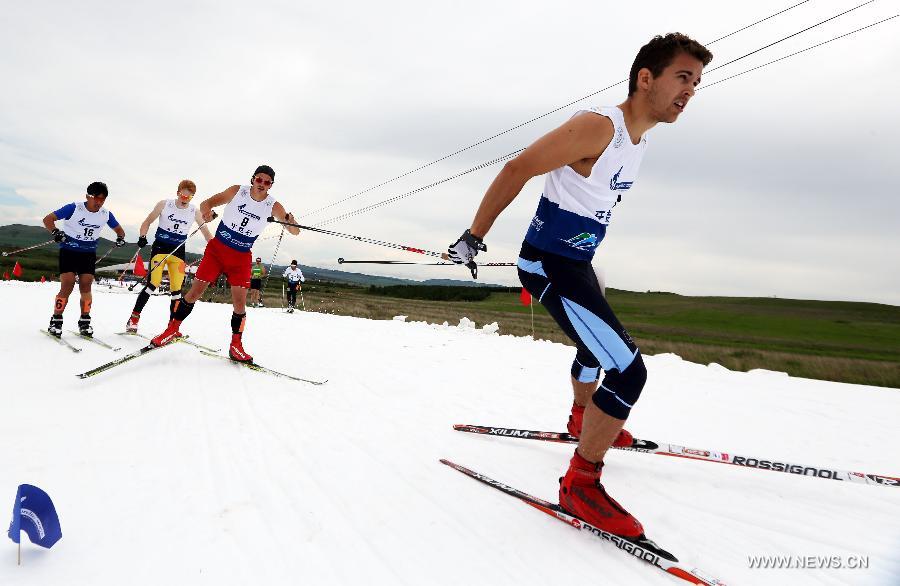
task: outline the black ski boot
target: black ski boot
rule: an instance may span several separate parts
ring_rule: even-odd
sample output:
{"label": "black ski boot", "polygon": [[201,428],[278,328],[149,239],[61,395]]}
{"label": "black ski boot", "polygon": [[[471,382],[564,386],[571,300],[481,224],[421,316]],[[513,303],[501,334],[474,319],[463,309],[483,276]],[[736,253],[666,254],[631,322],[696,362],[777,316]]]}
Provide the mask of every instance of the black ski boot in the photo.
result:
{"label": "black ski boot", "polygon": [[48,332],[52,335],[58,338],[61,338],[62,330],[63,319],[62,315],[54,314],[51,318],[48,329]]}
{"label": "black ski boot", "polygon": [[91,317],[88,315],[83,315],[78,321],[78,326],[80,335],[86,337],[92,337],[93,333],[93,329],[91,325]]}

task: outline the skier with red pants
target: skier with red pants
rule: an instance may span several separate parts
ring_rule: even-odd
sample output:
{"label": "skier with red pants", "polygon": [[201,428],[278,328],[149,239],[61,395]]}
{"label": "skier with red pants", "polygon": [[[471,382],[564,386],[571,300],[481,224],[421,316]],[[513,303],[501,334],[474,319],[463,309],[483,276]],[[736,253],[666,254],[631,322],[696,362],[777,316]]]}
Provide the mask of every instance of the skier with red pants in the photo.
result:
{"label": "skier with red pants", "polygon": [[[267,224],[269,216],[287,223],[296,223],[292,214],[286,213],[282,204],[276,201],[269,191],[274,182],[275,172],[269,165],[261,165],[254,171],[250,185],[235,185],[201,202],[199,209],[204,221],[208,222],[213,219],[212,209],[222,205],[226,206],[214,238],[208,242],[203,258],[197,270],[191,289],[174,304],[168,325],[164,331],[152,339],[152,345],[162,346],[181,336],[180,327],[211,282],[215,282],[223,273],[226,277],[231,288],[233,308],[231,323],[232,335],[229,351],[231,359],[240,362],[253,362],[252,356],[243,349],[242,336],[246,320],[247,291],[251,283],[252,246]],[[287,225],[286,230],[293,235],[299,234],[299,228]]]}

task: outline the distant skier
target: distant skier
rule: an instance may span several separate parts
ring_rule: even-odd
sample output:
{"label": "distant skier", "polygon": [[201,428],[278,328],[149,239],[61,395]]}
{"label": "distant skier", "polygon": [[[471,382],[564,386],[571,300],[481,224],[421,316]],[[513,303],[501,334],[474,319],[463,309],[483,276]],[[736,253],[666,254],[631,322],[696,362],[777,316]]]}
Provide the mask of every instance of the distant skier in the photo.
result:
{"label": "distant skier", "polygon": [[298,265],[298,260],[292,260],[291,265],[285,269],[283,276],[287,281],[288,287],[288,291],[287,295],[288,299],[288,313],[292,313],[295,309],[297,293],[298,288],[301,282],[305,282],[305,279]]}
{"label": "distant skier", "polygon": [[[646,145],[644,134],[659,122],[674,122],[687,105],[712,54],[699,43],[678,32],[655,37],[639,51],[630,70],[628,98],[617,107],[596,107],[577,112],[569,121],[536,141],[517,157],[507,163],[486,192],[470,228],[448,248],[449,258],[460,265],[471,261],[484,246],[483,239],[500,213],[514,200],[529,179],[547,173],[543,194],[524,240],[517,264],[522,285],[543,304],[565,333],[574,341],[578,350],[570,371],[574,400],[567,430],[581,439],[560,486],[560,505],[570,513],[608,532],[631,538],[643,536],[643,525],[608,495],[600,481],[604,457],[611,444],[631,445],[631,435],[622,428],[645,383],[647,372],[637,346],[617,319],[603,295],[590,261],[606,233],[613,209],[634,182]],[[606,373],[598,388],[600,368]]]}
{"label": "distant skier", "polygon": [[[242,339],[246,317],[247,290],[250,285],[251,271],[251,247],[267,224],[267,218],[271,216],[280,221],[295,223],[293,215],[285,212],[284,207],[268,192],[274,181],[275,171],[267,165],[261,165],[255,171],[251,179],[251,185],[235,185],[201,202],[199,209],[204,222],[212,219],[212,208],[225,205],[225,209],[213,239],[209,241],[190,290],[176,302],[166,329],[151,341],[155,346],[165,345],[181,335],[179,328],[183,320],[187,318],[207,287],[224,273],[230,285],[234,311],[231,319],[232,337],[228,355],[235,361],[252,362],[252,356],[246,353],[242,345]],[[299,228],[289,225],[286,230],[295,236],[299,233]]]}
{"label": "distant skier", "polygon": [[257,257],[251,269],[250,294],[250,305],[253,307],[262,307],[261,298],[262,280],[267,274],[265,267],[262,264],[261,258]]}
{"label": "distant skier", "polygon": [[[88,185],[85,202],[70,203],[45,216],[43,220],[44,225],[59,245],[60,290],[56,297],[48,332],[57,337],[62,335],[63,313],[78,276],[81,312],[78,326],[80,334],[89,337],[93,335],[90,312],[92,304],[91,286],[94,280],[97,256],[96,249],[103,225],[110,227],[117,234],[116,247],[125,245],[125,232],[111,212],[103,207],[109,191],[105,183],[94,182]],[[56,228],[55,221],[64,220],[62,229]]]}
{"label": "distant skier", "polygon": [[148,244],[146,235],[151,224],[158,219],[159,221],[151,250],[150,267],[148,282],[139,294],[130,317],[126,325],[126,332],[137,332],[141,312],[152,294],[161,285],[163,270],[167,270],[169,278],[170,302],[170,314],[180,294],[185,277],[185,256],[186,241],[192,224],[196,221],[208,243],[214,236],[203,222],[199,209],[190,203],[196,192],[196,184],[190,180],[184,180],[179,183],[175,198],[159,201],[140,226],[138,242],[138,247],[143,248]]}

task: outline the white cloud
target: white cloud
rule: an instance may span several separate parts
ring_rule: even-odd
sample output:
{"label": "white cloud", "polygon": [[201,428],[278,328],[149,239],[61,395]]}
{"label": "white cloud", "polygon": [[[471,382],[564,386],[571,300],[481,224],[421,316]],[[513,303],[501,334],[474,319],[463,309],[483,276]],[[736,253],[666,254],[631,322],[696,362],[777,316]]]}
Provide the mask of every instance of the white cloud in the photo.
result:
{"label": "white cloud", "polygon": [[[32,2],[6,6],[0,33],[0,76],[9,82],[0,96],[0,183],[35,203],[34,208],[2,208],[5,220],[37,222],[48,210],[80,197],[89,181],[101,178],[111,186],[109,204],[131,235],[154,202],[171,194],[181,178],[195,179],[202,197],[246,180],[256,165],[265,161],[277,170],[276,194],[298,215],[352,194],[624,78],[637,48],[654,34],[680,29],[706,42],[788,6],[769,0],[745,5],[644,3],[641,8],[586,2],[385,2],[355,5],[266,1],[252,4],[200,2],[113,3],[94,0],[75,4]],[[618,212],[600,254],[612,286],[709,294],[781,295],[900,302],[900,261],[896,223],[900,183],[893,140],[900,130],[894,111],[900,88],[892,72],[900,69],[899,19],[700,92],[678,124],[652,130],[641,177]],[[366,214],[327,226],[331,229],[440,251],[467,226],[497,167],[480,171]],[[396,195],[525,146],[569,116],[575,106],[311,218],[314,223]],[[710,47],[716,55],[714,67],[842,11],[832,3],[809,3]],[[876,3],[705,76],[706,84],[891,15],[891,6]],[[409,258],[403,253],[315,234],[284,239],[279,256],[336,264],[336,258]],[[530,183],[489,234],[487,260],[513,260],[542,186],[538,179]],[[454,267],[384,268],[380,273],[429,278]],[[619,103],[626,93],[623,85],[591,99],[588,103]],[[274,237],[259,242],[258,254],[272,254]],[[514,270],[492,269],[505,275],[490,280],[515,283]]]}

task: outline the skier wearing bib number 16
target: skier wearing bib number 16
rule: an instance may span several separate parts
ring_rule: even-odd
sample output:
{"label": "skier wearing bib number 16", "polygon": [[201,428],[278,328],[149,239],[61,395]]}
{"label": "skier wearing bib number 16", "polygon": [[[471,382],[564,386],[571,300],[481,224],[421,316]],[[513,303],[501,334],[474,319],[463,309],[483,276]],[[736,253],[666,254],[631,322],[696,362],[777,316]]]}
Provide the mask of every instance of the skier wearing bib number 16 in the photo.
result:
{"label": "skier wearing bib number 16", "polygon": [[[230,359],[241,362],[252,362],[252,357],[242,347],[242,334],[245,326],[247,293],[251,277],[251,247],[265,227],[270,216],[280,221],[292,223],[296,222],[292,214],[286,213],[282,204],[276,201],[269,191],[274,182],[275,172],[269,165],[261,165],[255,171],[251,179],[251,185],[234,185],[200,203],[199,210],[204,221],[212,220],[212,209],[222,205],[226,206],[214,237],[207,245],[203,258],[197,270],[191,289],[175,303],[167,328],[152,340],[153,345],[162,346],[181,336],[179,327],[192,311],[194,305],[211,282],[215,282],[221,274],[225,274],[230,287],[234,312],[231,319],[232,338],[229,350]],[[289,226],[285,230],[294,235],[299,234],[299,227]]]}
{"label": "skier wearing bib number 16", "polygon": [[[112,213],[103,207],[108,195],[108,188],[103,182],[94,182],[88,185],[85,202],[70,203],[48,214],[43,220],[43,224],[59,245],[60,290],[56,297],[54,309],[48,329],[49,333],[57,337],[61,337],[64,310],[75,285],[77,274],[81,300],[81,314],[78,323],[80,335],[89,337],[93,335],[90,312],[92,303],[91,287],[94,280],[97,257],[96,252],[97,243],[104,224],[114,230],[117,236],[116,246],[120,247],[125,244],[125,233]],[[57,220],[64,220],[62,231],[55,226]]]}

